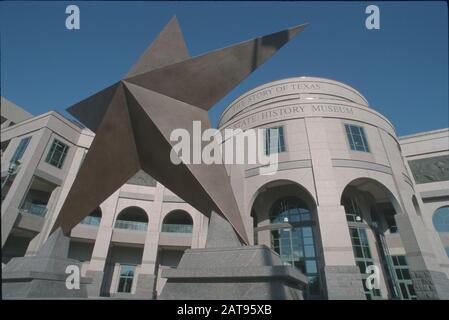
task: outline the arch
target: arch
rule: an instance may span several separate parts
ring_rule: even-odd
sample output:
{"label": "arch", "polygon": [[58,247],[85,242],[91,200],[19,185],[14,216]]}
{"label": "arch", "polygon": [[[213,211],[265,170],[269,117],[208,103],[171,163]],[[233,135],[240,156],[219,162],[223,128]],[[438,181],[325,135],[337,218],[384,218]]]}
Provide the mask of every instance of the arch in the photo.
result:
{"label": "arch", "polygon": [[[359,268],[363,281],[368,277],[366,271],[369,266],[374,265],[377,259],[381,260],[382,283],[387,295],[401,299],[408,299],[413,295],[405,289],[412,285],[411,279],[401,278],[397,278],[395,274],[395,259],[399,256],[390,256],[385,236],[387,230],[390,234],[399,232],[396,222],[395,215],[402,212],[401,206],[392,192],[382,183],[372,178],[363,177],[354,179],[347,184],[343,190],[341,196],[341,205],[344,206],[349,233],[353,249],[354,257],[356,264]],[[379,288],[372,288],[370,289],[363,285],[365,294],[367,299],[371,299],[383,296]],[[403,267],[408,269],[406,261]]]}
{"label": "arch", "polygon": [[449,206],[443,206],[434,211],[434,212],[432,216],[432,220],[435,230],[440,233],[449,232]]}
{"label": "arch", "polygon": [[277,179],[279,180],[274,180],[267,182],[259,187],[255,193],[252,196],[248,204],[248,208],[247,208],[246,212],[251,212],[252,216],[252,209],[254,205],[255,201],[260,194],[266,191],[270,188],[282,186],[293,185],[300,188],[304,193],[306,197],[307,205],[311,208],[316,207],[316,201],[312,193],[305,187],[299,183],[295,181],[288,179]]}
{"label": "arch", "polygon": [[322,253],[321,239],[318,226],[317,208],[315,200],[308,190],[298,183],[290,180],[280,179],[266,183],[258,189],[252,201],[251,214],[254,219],[254,236],[258,244],[265,244],[279,254],[282,261],[295,267],[302,271],[308,277],[308,284],[305,296],[309,299],[321,299],[323,294],[321,274],[324,263]]}
{"label": "arch", "polygon": [[177,209],[170,212],[164,217],[162,224],[161,232],[180,233],[192,233],[193,227],[193,219],[189,213],[181,209]]}
{"label": "arch", "polygon": [[397,215],[398,214],[402,213],[402,208],[399,202],[396,197],[391,190],[386,187],[384,183],[381,182],[376,179],[368,177],[359,177],[352,180],[348,183],[345,186],[342,190],[340,196],[340,201],[342,200],[343,196],[348,189],[349,188],[355,188],[363,192],[366,192],[370,194],[376,202],[391,202]]}
{"label": "arch", "polygon": [[80,224],[83,224],[97,226],[100,224],[102,216],[102,211],[100,207],[98,207],[93,211],[80,222]]}
{"label": "arch", "polygon": [[117,216],[114,227],[120,229],[127,229],[141,231],[146,231],[148,226],[148,216],[145,210],[139,207],[135,206],[131,206],[122,210]]}
{"label": "arch", "polygon": [[287,222],[292,223],[311,220],[311,212],[309,207],[301,198],[292,196],[286,196],[288,197],[279,198],[272,206],[269,213],[270,217],[270,223],[280,223]]}

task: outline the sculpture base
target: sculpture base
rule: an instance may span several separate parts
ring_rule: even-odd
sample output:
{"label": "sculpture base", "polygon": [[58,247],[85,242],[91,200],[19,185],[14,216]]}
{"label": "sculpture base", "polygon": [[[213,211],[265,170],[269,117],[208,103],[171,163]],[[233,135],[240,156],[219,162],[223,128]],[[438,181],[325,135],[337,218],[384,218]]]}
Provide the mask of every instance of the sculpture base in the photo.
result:
{"label": "sculpture base", "polygon": [[265,245],[225,248],[211,248],[186,250],[177,268],[170,270],[165,270],[161,276],[168,279],[159,298],[167,300],[171,299],[226,300],[278,300],[295,299],[302,300],[307,281],[306,276],[293,267],[284,265],[279,256]]}
{"label": "sculpture base", "polygon": [[76,266],[80,270],[79,261],[67,258],[70,239],[63,235],[62,231],[59,229],[50,236],[35,256],[28,256],[17,258],[13,258],[2,270],[2,299],[62,299],[73,298],[78,299],[87,298],[87,292],[86,285],[90,283],[90,279],[81,277],[79,271],[66,273],[67,266]]}

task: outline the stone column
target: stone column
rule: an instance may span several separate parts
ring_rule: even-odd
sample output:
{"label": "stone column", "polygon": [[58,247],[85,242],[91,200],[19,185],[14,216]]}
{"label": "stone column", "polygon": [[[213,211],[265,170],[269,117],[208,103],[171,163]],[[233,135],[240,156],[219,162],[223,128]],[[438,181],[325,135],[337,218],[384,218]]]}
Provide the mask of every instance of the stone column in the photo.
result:
{"label": "stone column", "polygon": [[[431,242],[428,237],[427,231],[423,224],[421,219],[410,214],[402,214],[396,215],[396,221],[406,253],[407,258],[413,283],[418,299],[449,299],[449,280],[439,265],[437,257],[433,249]],[[413,210],[413,209],[406,205],[406,210]]]}
{"label": "stone column", "polygon": [[62,186],[57,186],[52,192],[47,205],[47,212],[45,216],[45,222],[43,227],[40,233],[31,240],[26,252],[25,256],[35,255],[43,244],[47,238],[48,233],[52,226],[52,221],[51,217],[54,213],[54,209],[56,202],[60,195],[61,190]]}
{"label": "stone column", "polygon": [[32,137],[23,158],[21,159],[22,163],[19,168],[18,172],[2,204],[1,216],[2,246],[3,247],[13,227],[18,215],[18,210],[21,203],[27,192],[37,166],[40,161],[48,143],[51,133],[49,129],[42,129],[35,133]]}
{"label": "stone column", "polygon": [[[414,211],[419,217],[423,224],[425,228],[430,241],[432,245],[433,249],[436,254],[440,267],[449,279],[449,258],[447,255],[439,234],[435,229],[433,224],[432,217],[434,213],[438,206],[432,206],[426,207],[420,196],[417,191],[414,196],[416,203],[412,201],[415,210]],[[413,177],[413,175],[408,163],[409,162],[404,161],[405,166],[409,177]],[[419,188],[414,183],[414,190],[417,190]]]}
{"label": "stone column", "polygon": [[193,216],[193,220],[192,241],[191,247],[192,249],[197,248],[201,248],[205,247],[207,235],[207,232],[208,218],[204,215],[198,212],[194,212],[196,213]]}
{"label": "stone column", "polygon": [[107,260],[110,244],[112,237],[114,225],[114,220],[119,194],[118,190],[101,204],[102,216],[97,235],[89,266],[86,272],[86,277],[92,278],[92,283],[87,286],[88,296],[91,297],[98,297],[101,293],[104,271]]}
{"label": "stone column", "polygon": [[152,211],[150,215],[152,219],[149,219],[148,229],[147,231],[140,270],[137,279],[136,291],[135,294],[136,298],[147,299],[156,299],[156,293],[155,288],[156,282],[156,278],[155,274],[157,257],[159,244],[159,240],[160,220],[162,207],[164,188],[160,183],[157,183],[155,195],[152,207]]}
{"label": "stone column", "polygon": [[356,266],[344,208],[341,206],[334,173],[331,160],[331,155],[326,132],[324,129],[325,125],[322,118],[306,118],[305,121],[316,188],[317,211],[319,231],[323,248],[324,270],[323,270],[328,299],[365,299],[359,268]]}

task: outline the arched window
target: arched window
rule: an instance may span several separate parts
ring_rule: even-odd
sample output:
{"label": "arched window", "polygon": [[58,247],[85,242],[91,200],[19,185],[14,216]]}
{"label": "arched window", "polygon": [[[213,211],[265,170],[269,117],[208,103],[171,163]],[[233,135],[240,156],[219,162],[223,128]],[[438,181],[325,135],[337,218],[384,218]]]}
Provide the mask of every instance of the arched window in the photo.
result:
{"label": "arched window", "polygon": [[270,213],[270,219],[271,223],[279,223],[288,222],[292,223],[294,222],[311,221],[311,214],[309,210],[307,205],[301,200],[297,198],[293,197],[287,197],[279,200],[274,204]]}
{"label": "arched window", "polygon": [[449,232],[449,206],[445,206],[436,210],[433,215],[433,222],[435,229],[439,232]]}
{"label": "arched window", "polygon": [[[379,289],[374,288],[370,289],[366,287],[366,279],[367,275],[366,271],[368,267],[374,265],[374,261],[372,255],[367,232],[366,223],[356,194],[361,194],[353,188],[346,187],[341,198],[341,205],[344,207],[347,221],[356,264],[359,268],[362,276],[362,283],[367,299],[371,300],[374,297],[380,297],[381,293]],[[378,218],[376,214],[370,213],[373,219],[378,225]]]}
{"label": "arched window", "polygon": [[122,229],[127,229],[139,231],[146,231],[148,224],[148,217],[145,211],[138,207],[128,207],[120,212],[118,216],[115,224],[115,228]]}
{"label": "arched window", "polygon": [[100,223],[102,215],[101,209],[98,206],[96,209],[83,219],[80,223],[89,225],[98,226]]}
{"label": "arched window", "polygon": [[362,220],[362,214],[357,201],[355,197],[352,197],[344,195],[342,197],[342,203],[341,203],[344,207],[347,221],[350,222],[361,222]]}
{"label": "arched window", "polygon": [[163,221],[162,228],[161,232],[180,233],[192,233],[193,226],[193,222],[191,216],[187,212],[180,210],[176,210],[166,215]]}
{"label": "arched window", "polygon": [[280,224],[280,227],[271,231],[271,248],[280,255],[281,259],[287,264],[293,265],[302,271],[308,278],[309,285],[307,295],[311,297],[320,295],[320,286],[318,260],[316,249],[314,232],[312,214],[307,205],[301,199],[294,197],[286,197],[275,202],[270,211],[270,220],[272,224]]}

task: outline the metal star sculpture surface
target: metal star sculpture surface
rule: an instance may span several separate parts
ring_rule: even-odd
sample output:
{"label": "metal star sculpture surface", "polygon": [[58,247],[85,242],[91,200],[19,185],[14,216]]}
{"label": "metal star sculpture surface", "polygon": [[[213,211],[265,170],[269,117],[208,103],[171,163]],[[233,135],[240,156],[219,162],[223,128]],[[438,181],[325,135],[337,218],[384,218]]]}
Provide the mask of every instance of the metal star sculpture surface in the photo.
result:
{"label": "metal star sculpture surface", "polygon": [[203,128],[211,128],[207,112],[217,102],[306,26],[302,25],[190,58],[176,17],[173,17],[163,30],[122,80],[69,108],[68,111],[96,134],[91,146],[75,179],[64,204],[53,226],[53,231],[60,227],[66,234],[141,169],[147,173],[202,213],[208,216],[213,211],[225,217],[231,224],[243,243],[249,243],[240,212],[224,164],[173,164],[170,159],[170,151],[175,142],[170,142],[170,134],[174,128],[184,128],[192,134],[192,124],[194,120],[201,121]]}

